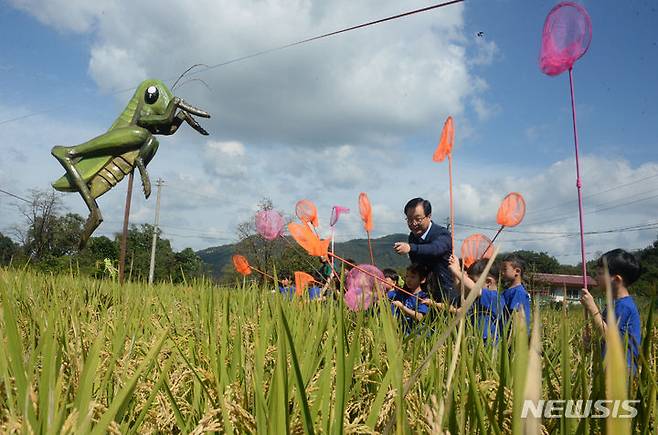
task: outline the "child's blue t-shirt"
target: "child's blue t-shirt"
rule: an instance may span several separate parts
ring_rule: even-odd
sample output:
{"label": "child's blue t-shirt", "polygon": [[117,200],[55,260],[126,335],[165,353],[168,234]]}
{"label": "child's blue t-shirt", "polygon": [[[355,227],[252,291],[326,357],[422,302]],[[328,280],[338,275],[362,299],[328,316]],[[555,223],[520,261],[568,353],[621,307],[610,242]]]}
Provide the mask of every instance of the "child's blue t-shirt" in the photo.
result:
{"label": "child's blue t-shirt", "polygon": [[[429,295],[424,291],[422,290],[413,296],[397,290],[391,290],[387,295],[392,302],[397,300],[402,302],[404,306],[421,314],[426,315],[429,310],[429,306],[420,302],[425,299],[429,299]],[[409,317],[399,309],[392,305],[393,314],[399,317],[403,320],[403,325],[405,332],[409,332],[413,327],[416,320],[413,318]]]}
{"label": "child's blue t-shirt", "polygon": [[312,286],[308,288],[308,292],[310,300],[316,299],[316,298],[320,297],[323,289],[317,286]]}
{"label": "child's blue t-shirt", "polygon": [[503,311],[502,313],[504,324],[507,324],[514,311],[523,308],[527,325],[528,335],[530,332],[530,324],[531,320],[530,301],[529,295],[522,283],[519,285],[505,289],[502,293],[501,297],[503,305]]}
{"label": "child's blue t-shirt", "polygon": [[[635,368],[637,365],[639,351],[639,347],[641,343],[641,322],[639,312],[635,303],[631,296],[628,296],[618,299],[613,302],[615,316],[622,341],[627,339],[628,343],[627,356],[627,366]],[[607,306],[602,313],[603,319],[607,324]]]}
{"label": "child's blue t-shirt", "polygon": [[474,318],[476,327],[482,331],[484,341],[492,344],[497,342],[500,332],[500,328],[502,312],[502,301],[498,291],[483,288],[480,295],[475,301],[472,307],[471,312]]}
{"label": "child's blue t-shirt", "polygon": [[294,297],[295,293],[295,287],[293,286],[288,287],[280,286],[279,287],[279,292],[283,295],[287,296],[290,298]]}
{"label": "child's blue t-shirt", "polygon": [[[295,286],[285,287],[279,285],[279,292],[283,295],[288,296],[291,300],[296,294],[296,290]],[[320,287],[314,286],[308,287],[308,293],[310,300],[312,300],[321,296],[322,290]]]}

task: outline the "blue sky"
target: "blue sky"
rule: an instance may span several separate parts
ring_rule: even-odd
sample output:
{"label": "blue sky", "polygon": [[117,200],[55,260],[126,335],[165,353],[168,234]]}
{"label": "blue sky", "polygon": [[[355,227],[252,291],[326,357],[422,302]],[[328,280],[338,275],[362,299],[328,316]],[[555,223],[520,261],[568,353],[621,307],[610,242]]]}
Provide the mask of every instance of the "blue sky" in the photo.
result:
{"label": "blue sky", "polygon": [[[522,191],[529,204],[525,223],[501,238],[504,249],[526,248],[547,251],[570,263],[577,262],[578,241],[565,233],[577,231],[568,75],[551,78],[540,73],[537,64],[541,28],[552,1],[479,0],[325,40],[200,74],[212,90],[192,83],[180,88],[181,96],[216,115],[206,125],[212,135],[206,139],[187,129],[161,141],[160,151],[149,167],[151,178],[164,177],[167,183],[163,201],[164,233],[179,247],[201,248],[235,240],[235,225],[252,215],[261,196],[271,197],[279,208],[290,213],[297,199],[312,198],[327,217],[333,203],[355,207],[359,191],[368,191],[375,208],[375,235],[406,231],[399,211],[408,198],[422,194],[434,202],[437,221],[447,214],[447,168],[429,161],[445,117],[452,113],[456,123],[455,172],[457,221],[483,228],[458,227],[459,237],[495,226],[495,208],[507,191]],[[214,63],[326,31],[426,5],[427,1],[366,1],[357,4],[343,0],[324,3],[292,0],[199,2],[192,11],[166,2],[98,2],[19,0],[0,2],[0,25],[6,37],[0,39],[0,131],[6,139],[0,147],[0,188],[26,196],[30,188],[46,188],[62,171],[48,153],[53,144],[77,144],[103,132],[123,108],[131,93],[114,94],[113,90],[134,86],[147,75],[170,79],[194,62]],[[650,197],[658,182],[658,99],[655,75],[658,65],[658,13],[653,2],[584,1],[593,21],[593,40],[589,51],[574,67],[586,195],[614,189],[585,199],[587,229],[596,231],[655,222],[656,199]],[[613,247],[638,248],[656,238],[656,229],[588,237],[589,257]],[[125,185],[102,197],[100,203],[106,220],[98,234],[111,234],[119,228]],[[0,231],[6,231],[21,219],[11,200],[0,197]],[[154,201],[135,195],[132,220],[137,223],[152,221]],[[363,235],[357,215],[346,217],[338,237],[349,238]],[[65,203],[73,211],[87,215],[79,197],[67,193]],[[45,110],[39,115],[6,123],[1,121]],[[153,26],[145,27],[143,17],[155,13]],[[543,232],[561,233],[559,238],[536,234]]]}

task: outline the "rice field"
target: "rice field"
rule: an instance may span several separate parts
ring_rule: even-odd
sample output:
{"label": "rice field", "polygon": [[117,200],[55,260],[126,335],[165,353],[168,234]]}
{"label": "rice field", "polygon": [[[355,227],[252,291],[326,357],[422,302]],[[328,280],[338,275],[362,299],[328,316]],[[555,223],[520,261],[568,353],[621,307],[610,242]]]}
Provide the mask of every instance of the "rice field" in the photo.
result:
{"label": "rice field", "polygon": [[[0,432],[5,433],[252,433],[496,433],[658,433],[656,393],[657,326],[648,300],[641,307],[643,326],[642,358],[636,376],[627,381],[623,351],[609,339],[609,360],[602,361],[597,336],[587,346],[581,338],[585,323],[581,309],[536,308],[532,337],[528,342],[523,319],[495,346],[485,345],[470,323],[441,312],[425,324],[422,333],[405,336],[386,302],[370,312],[351,313],[341,301],[318,303],[299,299],[290,301],[268,289],[249,284],[223,289],[208,282],[168,285],[125,284],[66,275],[48,276],[28,271],[0,269]],[[608,399],[613,397],[638,400],[638,415],[632,419],[557,418],[520,418],[524,399]]]}

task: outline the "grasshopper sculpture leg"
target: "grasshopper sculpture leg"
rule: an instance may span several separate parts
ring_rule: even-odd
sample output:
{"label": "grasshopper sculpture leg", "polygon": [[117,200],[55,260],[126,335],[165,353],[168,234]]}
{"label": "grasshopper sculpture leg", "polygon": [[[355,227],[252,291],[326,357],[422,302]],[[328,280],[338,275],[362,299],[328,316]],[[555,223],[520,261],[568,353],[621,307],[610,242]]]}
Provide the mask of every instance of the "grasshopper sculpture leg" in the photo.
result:
{"label": "grasshopper sculpture leg", "polygon": [[192,106],[172,94],[161,80],[147,80],[141,83],[125,109],[107,132],[87,142],[72,147],[54,146],[51,152],[64,168],[66,172],[64,176],[54,182],[53,186],[56,190],[70,192],[79,192],[88,207],[90,214],[84,228],[80,243],[81,248],[85,246],[88,239],[103,220],[96,199],[116,185],[136,167],[139,171],[145,196],[150,197],[151,185],[146,167],[156,153],[159,144],[154,135],[173,135],[184,121],[201,134],[209,135],[191,115],[210,118],[208,113]]}

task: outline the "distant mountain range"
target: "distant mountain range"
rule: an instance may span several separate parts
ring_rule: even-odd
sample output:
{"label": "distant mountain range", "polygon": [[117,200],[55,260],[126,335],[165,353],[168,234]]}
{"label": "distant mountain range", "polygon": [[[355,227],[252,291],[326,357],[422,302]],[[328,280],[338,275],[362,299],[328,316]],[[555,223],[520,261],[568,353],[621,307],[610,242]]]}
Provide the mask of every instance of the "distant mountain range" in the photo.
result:
{"label": "distant mountain range", "polygon": [[[370,240],[372,247],[376,265],[381,269],[387,268],[402,269],[408,265],[409,261],[406,255],[402,256],[395,253],[393,249],[393,243],[407,240],[407,234],[397,233]],[[235,252],[236,248],[236,244],[229,244],[211,247],[196,252],[211,272],[213,276],[219,277],[224,267],[231,262],[231,257]],[[336,254],[346,259],[352,259],[359,263],[370,263],[370,257],[367,239],[355,239],[344,242],[338,242],[334,245]]]}

